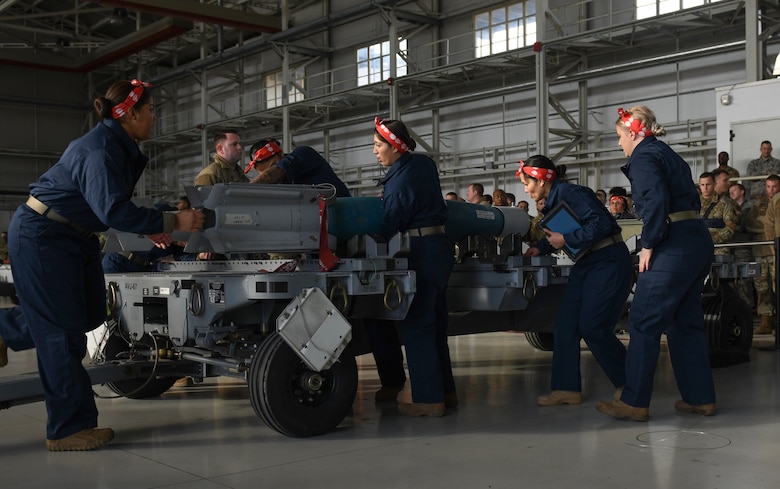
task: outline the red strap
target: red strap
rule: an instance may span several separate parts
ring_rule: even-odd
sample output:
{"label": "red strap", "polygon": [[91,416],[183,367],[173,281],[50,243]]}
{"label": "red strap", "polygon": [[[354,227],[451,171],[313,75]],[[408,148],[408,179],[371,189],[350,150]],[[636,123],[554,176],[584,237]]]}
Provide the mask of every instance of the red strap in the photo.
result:
{"label": "red strap", "polygon": [[338,265],[339,259],[330,249],[328,245],[327,212],[327,203],[325,198],[321,196],[319,198],[320,220],[320,238],[319,261],[319,267],[321,271],[331,271]]}

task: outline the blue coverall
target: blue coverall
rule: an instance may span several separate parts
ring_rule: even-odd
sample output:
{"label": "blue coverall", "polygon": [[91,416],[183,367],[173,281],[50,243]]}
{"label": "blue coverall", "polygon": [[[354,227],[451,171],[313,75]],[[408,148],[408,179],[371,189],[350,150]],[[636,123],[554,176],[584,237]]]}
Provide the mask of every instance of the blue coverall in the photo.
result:
{"label": "blue coverall", "polygon": [[[446,300],[446,288],[454,260],[454,247],[445,233],[410,238],[409,268],[416,273],[416,292],[406,317],[401,324],[401,333],[405,346],[410,377],[412,385],[412,400],[416,403],[442,403],[445,395],[456,393],[447,339],[448,311]],[[442,196],[436,165],[431,159],[423,155],[404,153],[391,167],[379,184],[384,186],[382,235],[386,237],[415,228],[444,225],[448,216],[447,208]]]}
{"label": "blue coverall", "polygon": [[715,393],[708,353],[701,297],[705,278],[709,274],[714,252],[713,240],[701,219],[690,219],[669,223],[669,214],[681,211],[700,211],[700,198],[693,183],[689,165],[666,144],[651,136],[641,141],[633,151],[622,171],[628,177],[639,216],[643,220],[642,247],[653,249],[649,269],[639,274],[629,315],[630,337],[626,362],[626,383],[621,400],[634,407],[648,407],[651,399],[654,375],[660,350],[660,337],[665,331],[675,377],[684,402],[693,405],[715,403]]}
{"label": "blue coverall", "polygon": [[[615,387],[622,387],[625,382],[625,363],[626,349],[613,332],[630,291],[632,272],[632,263],[626,245],[621,241],[588,253],[578,259],[571,271],[554,324],[554,342],[551,390],[581,391],[580,357],[580,339],[584,340],[599,364]],[[542,213],[547,216],[561,201],[567,203],[577,216],[582,227],[576,231],[564,235],[565,243],[573,249],[587,249],[603,239],[619,235],[622,230],[591,189],[554,179]],[[545,238],[536,245],[543,255],[556,251]]]}
{"label": "blue coverall", "polygon": [[86,232],[79,232],[72,227],[40,215],[23,203],[15,213],[9,227],[9,251],[14,282],[21,306],[0,311],[0,335],[13,351],[36,348],[39,368],[48,413],[47,438],[53,440],[63,438],[87,428],[96,427],[98,414],[88,375],[82,364],[86,351],[86,333],[100,325],[106,318],[105,287],[98,240],[92,232],[105,230],[109,227],[141,234],[153,234],[172,231],[173,215],[166,217],[159,210],[136,207],[131,201],[134,186],[142,174],[148,160],[116,120],[103,120],[85,135],[70,144],[58,162],[30,187],[29,193]]}
{"label": "blue coverall", "polygon": [[346,186],[337,176],[328,162],[320,154],[310,147],[304,146],[299,146],[291,152],[286,154],[275,166],[283,169],[285,174],[285,183],[292,184],[315,185],[326,183],[332,184],[336,189],[336,197],[349,197],[350,193]]}

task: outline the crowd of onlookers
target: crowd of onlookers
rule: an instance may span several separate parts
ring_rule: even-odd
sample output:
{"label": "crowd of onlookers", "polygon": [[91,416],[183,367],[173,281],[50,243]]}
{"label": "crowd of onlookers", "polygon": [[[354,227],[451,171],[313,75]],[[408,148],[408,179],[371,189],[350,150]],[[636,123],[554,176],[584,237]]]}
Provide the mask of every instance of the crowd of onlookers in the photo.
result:
{"label": "crowd of onlookers", "polygon": [[485,194],[485,190],[483,185],[478,183],[468,185],[465,199],[459,196],[454,192],[449,192],[445,195],[445,199],[471,203],[482,205],[489,207],[493,206],[512,207],[520,207],[528,211],[529,205],[527,201],[521,201],[517,204],[515,195],[502,189],[496,189],[492,194]]}

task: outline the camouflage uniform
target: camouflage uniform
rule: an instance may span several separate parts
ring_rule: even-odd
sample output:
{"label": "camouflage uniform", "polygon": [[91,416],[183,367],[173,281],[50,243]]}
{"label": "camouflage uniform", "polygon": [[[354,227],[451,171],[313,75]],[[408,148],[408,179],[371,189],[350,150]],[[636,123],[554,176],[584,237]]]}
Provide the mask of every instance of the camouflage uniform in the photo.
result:
{"label": "camouflage uniform", "polygon": [[[758,301],[757,312],[759,316],[772,316],[774,312],[772,286],[774,279],[774,253],[771,245],[757,245],[752,247],[755,260],[761,264],[761,276],[755,279],[755,287]],[[768,197],[765,193],[756,200],[746,218],[746,228],[754,241],[765,241],[764,221],[769,202]]]}
{"label": "camouflage uniform", "polygon": [[726,171],[730,179],[736,179],[740,177],[740,175],[739,171],[734,168],[727,165],[725,166],[719,166],[715,169],[719,169],[725,171]]}
{"label": "camouflage uniform", "polygon": [[543,216],[540,212],[532,221],[528,232],[526,242],[532,247],[536,246],[538,242],[542,239],[546,237],[546,235],[541,227],[540,222]]}
{"label": "camouflage uniform", "polygon": [[[734,201],[735,209],[737,216],[737,228],[735,232],[735,242],[751,242],[750,235],[746,229],[746,225],[747,215],[750,208],[747,201],[744,209]],[[755,308],[754,285],[752,278],[739,278],[735,283],[735,288],[739,295],[751,309]],[[740,246],[732,249],[737,262],[750,262],[754,261],[751,246]]]}
{"label": "camouflage uniform", "polygon": [[[780,192],[772,198],[768,205],[764,220],[764,230],[765,240],[774,241],[776,237],[780,237]],[[774,320],[762,321],[760,326],[754,330],[754,333],[765,334],[771,333],[774,326]],[[774,283],[775,278],[774,276],[776,272],[773,266],[770,272],[771,280],[769,284],[769,290],[772,291],[771,295],[773,299],[776,297]],[[773,259],[775,253],[774,246],[771,246]]]}
{"label": "camouflage uniform", "polygon": [[[714,243],[717,244],[727,243],[733,241],[738,222],[736,212],[731,200],[720,198],[716,195],[708,199],[701,197],[701,205],[700,216],[705,222],[709,230]],[[719,248],[715,247],[715,254],[730,254],[729,248]]]}
{"label": "camouflage uniform", "polygon": [[[770,156],[768,159],[757,158],[749,162],[747,168],[747,176],[768,176],[774,174],[780,174],[780,160]],[[756,180],[744,182],[748,192],[748,198],[755,199],[761,195],[765,195],[765,180]]]}
{"label": "camouflage uniform", "polygon": [[213,162],[201,171],[197,176],[194,183],[197,186],[209,186],[218,183],[232,183],[230,182],[247,183],[250,181],[238,164],[231,164],[218,155],[215,155]]}

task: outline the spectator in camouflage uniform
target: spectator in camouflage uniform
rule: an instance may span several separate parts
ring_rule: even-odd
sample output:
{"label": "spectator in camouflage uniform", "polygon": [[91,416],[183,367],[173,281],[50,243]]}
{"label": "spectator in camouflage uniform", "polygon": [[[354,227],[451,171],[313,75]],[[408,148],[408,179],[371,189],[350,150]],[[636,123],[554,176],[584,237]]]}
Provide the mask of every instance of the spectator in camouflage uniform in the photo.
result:
{"label": "spectator in camouflage uniform", "polygon": [[731,200],[729,193],[730,181],[730,177],[727,171],[719,168],[710,173],[714,180],[714,190],[717,195],[722,199],[727,199],[727,201],[733,205],[735,204]]}
{"label": "spectator in camouflage uniform", "polygon": [[[772,292],[772,286],[774,279],[774,253],[771,245],[757,245],[752,248],[755,259],[761,264],[761,276],[754,280],[757,298],[757,312],[761,321],[759,326],[754,330],[754,334],[764,334],[771,333],[772,329],[774,310],[774,296]],[[770,175],[765,182],[765,192],[753,205],[746,219],[746,228],[755,241],[764,241],[766,237],[764,223],[767,210],[771,199],[780,192],[780,177],[776,175]]]}
{"label": "spectator in camouflage uniform", "polygon": [[197,175],[194,184],[197,186],[205,186],[214,185],[217,183],[228,183],[232,182],[247,183],[250,181],[239,164],[243,155],[243,149],[241,145],[241,139],[235,131],[224,131],[226,132],[216,134],[214,138],[215,148],[215,154],[212,162]]}
{"label": "spectator in camouflage uniform", "polygon": [[[734,203],[737,214],[737,226],[734,242],[750,242],[751,238],[746,228],[747,216],[751,207],[750,205],[751,201],[746,200],[746,190],[743,184],[737,183],[732,183],[729,188],[729,194],[731,199]],[[752,278],[744,277],[746,278],[739,278],[735,283],[735,287],[738,294],[752,310],[755,308],[754,284]],[[748,246],[733,248],[734,255],[737,262],[751,262],[755,260],[752,253],[752,247]]]}
{"label": "spectator in camouflage uniform", "polygon": [[[772,145],[770,141],[764,140],[761,144],[760,148],[761,156],[749,162],[747,168],[747,176],[751,176],[776,175],[780,174],[780,160],[771,156],[772,150]],[[748,196],[752,200],[766,194],[764,192],[764,186],[760,180],[756,180],[747,182],[749,191]]]}
{"label": "spectator in camouflage uniform", "polygon": [[543,215],[541,211],[544,207],[546,203],[546,198],[543,198],[536,202],[537,215],[533,219],[526,237],[526,242],[531,245],[534,246],[542,239],[546,236],[540,224]]}
{"label": "spectator in camouflage uniform", "polygon": [[502,189],[496,189],[493,193],[493,206],[507,206],[509,205],[506,192]]}
{"label": "spectator in camouflage uniform", "polygon": [[[780,237],[780,191],[770,198],[764,222],[765,238],[768,240],[774,241],[776,237]],[[770,333],[770,330],[774,328],[774,321],[772,321],[769,328],[765,328],[764,332],[759,329],[758,333]],[[772,251],[774,256],[774,246],[772,246]],[[771,284],[773,287],[774,283]]]}
{"label": "spectator in camouflage uniform", "polygon": [[[701,203],[700,216],[704,221],[715,244],[727,243],[733,241],[735,232],[737,227],[737,219],[736,212],[733,205],[729,202],[720,198],[715,192],[715,180],[710,172],[706,172],[700,175],[700,181],[699,186],[701,194]],[[715,247],[715,254],[730,254],[729,248],[721,248]]]}
{"label": "spectator in camouflage uniform", "polygon": [[752,202],[748,199],[746,187],[740,183],[731,183],[729,189],[729,195],[732,200],[737,204],[742,215],[746,216],[750,209]]}
{"label": "spectator in camouflage uniform", "polygon": [[718,161],[718,166],[717,170],[721,170],[726,171],[730,178],[736,178],[740,177],[739,171],[732,167],[728,166],[729,158],[729,154],[726,152],[720,152],[717,157]]}
{"label": "spectator in camouflage uniform", "polygon": [[[764,221],[765,239],[773,242],[776,237],[780,237],[780,192],[778,192],[770,199]],[[769,326],[762,331],[760,327],[757,328],[759,334],[765,333],[767,334],[771,333],[774,326],[774,321],[772,321]],[[774,246],[772,246],[772,252],[774,256]],[[773,287],[770,289],[774,291],[774,287]],[[770,284],[774,286],[774,283]]]}

